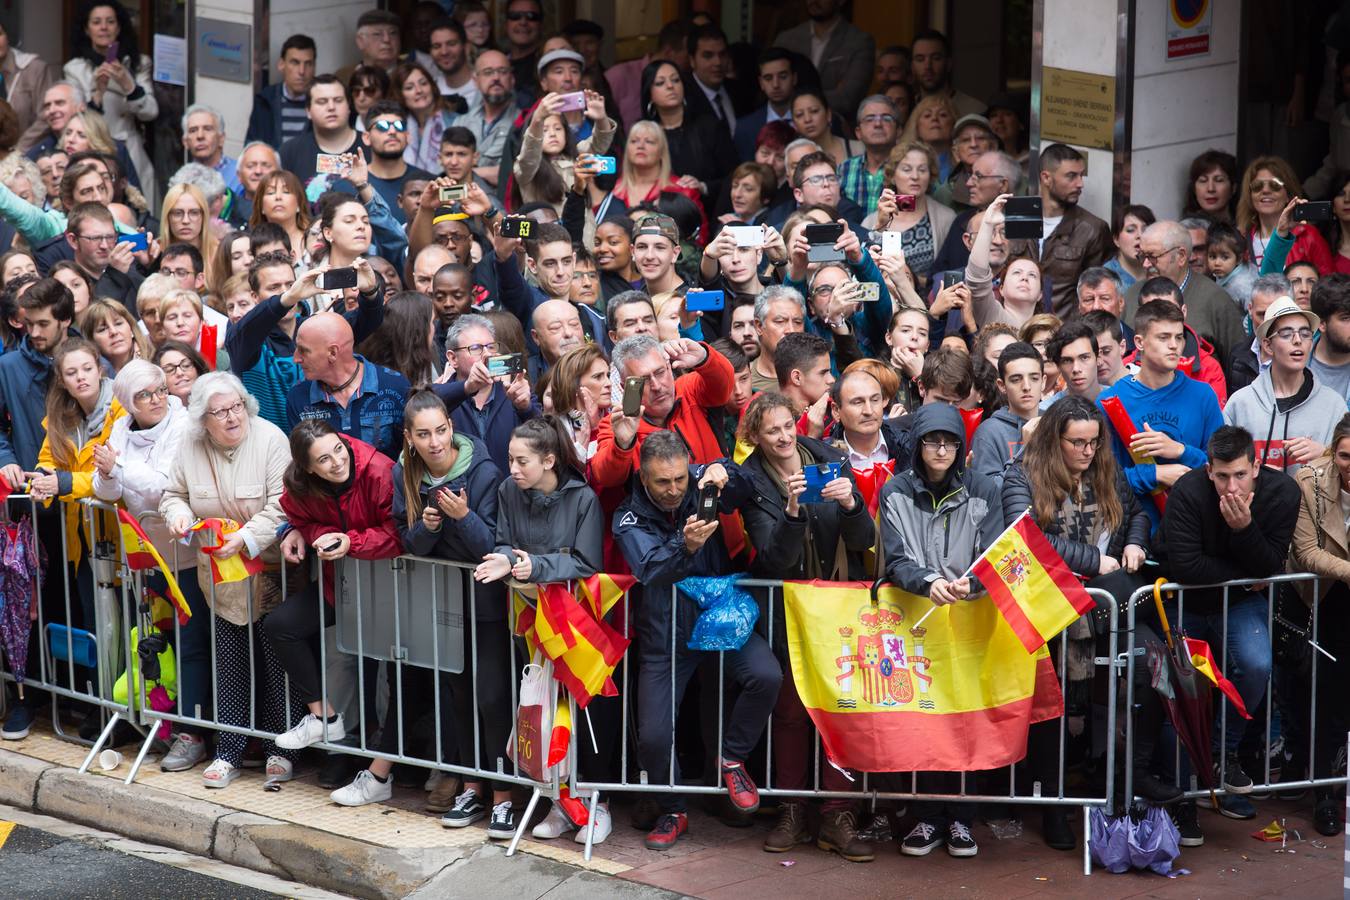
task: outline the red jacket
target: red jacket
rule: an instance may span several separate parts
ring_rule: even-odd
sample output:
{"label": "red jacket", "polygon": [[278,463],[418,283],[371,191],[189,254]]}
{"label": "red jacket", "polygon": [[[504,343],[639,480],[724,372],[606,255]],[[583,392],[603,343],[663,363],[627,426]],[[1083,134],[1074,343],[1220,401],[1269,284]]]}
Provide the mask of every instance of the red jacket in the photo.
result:
{"label": "red jacket", "polygon": [[[351,488],[337,498],[327,495],[300,496],[284,490],[280,502],[291,526],[299,530],[310,548],[320,536],[334,531],[345,533],[352,542],[348,553],[352,558],[371,560],[394,558],[404,552],[392,516],[393,483],[392,474],[394,463],[372,446],[357,439],[343,436],[353,458],[355,475]],[[325,600],[334,603],[332,562],[324,562]]]}
{"label": "red jacket", "polygon": [[[1293,263],[1305,261],[1310,262],[1315,266],[1320,275],[1324,277],[1337,271],[1335,256],[1321,233],[1316,227],[1306,224],[1297,224],[1292,227],[1293,244],[1285,258],[1285,267]],[[1249,247],[1252,234],[1248,234]]]}
{"label": "red jacket", "polygon": [[[1185,326],[1188,337],[1187,346],[1191,345],[1190,338],[1195,341],[1195,352],[1188,356],[1183,355],[1179,360],[1178,370],[1192,379],[1209,385],[1215,392],[1221,409],[1225,406],[1228,395],[1225,376],[1221,364],[1214,358],[1212,346],[1188,325]],[[1123,360],[1124,364],[1131,365],[1137,362],[1138,350]]]}

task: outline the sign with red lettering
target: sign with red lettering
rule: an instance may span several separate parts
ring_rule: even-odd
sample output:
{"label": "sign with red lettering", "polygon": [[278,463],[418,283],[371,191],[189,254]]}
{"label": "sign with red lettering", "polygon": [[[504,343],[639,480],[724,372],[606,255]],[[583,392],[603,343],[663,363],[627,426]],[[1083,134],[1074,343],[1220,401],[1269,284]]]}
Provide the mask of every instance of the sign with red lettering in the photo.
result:
{"label": "sign with red lettering", "polygon": [[1167,13],[1166,31],[1167,61],[1209,55],[1211,48],[1211,40],[1213,5],[1211,0],[1170,0],[1166,3]]}

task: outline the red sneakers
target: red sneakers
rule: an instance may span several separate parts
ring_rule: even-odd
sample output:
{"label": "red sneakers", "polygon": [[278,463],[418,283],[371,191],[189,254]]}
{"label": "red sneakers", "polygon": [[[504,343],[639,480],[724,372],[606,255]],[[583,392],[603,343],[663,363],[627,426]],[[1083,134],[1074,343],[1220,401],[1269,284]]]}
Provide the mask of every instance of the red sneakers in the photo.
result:
{"label": "red sneakers", "polygon": [[730,801],[737,809],[745,813],[753,813],[759,808],[760,800],[757,788],[744,767],[743,763],[724,761],[721,772],[723,784],[727,789]]}
{"label": "red sneakers", "polygon": [[649,849],[661,851],[667,850],[674,846],[680,838],[688,829],[688,821],[686,813],[669,813],[661,816],[645,839],[645,846]]}

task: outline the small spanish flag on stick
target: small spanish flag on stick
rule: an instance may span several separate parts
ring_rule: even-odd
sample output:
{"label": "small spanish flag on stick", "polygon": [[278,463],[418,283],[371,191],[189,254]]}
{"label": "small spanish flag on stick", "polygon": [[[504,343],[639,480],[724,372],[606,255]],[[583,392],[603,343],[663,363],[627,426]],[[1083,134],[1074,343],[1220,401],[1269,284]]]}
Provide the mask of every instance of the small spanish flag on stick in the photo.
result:
{"label": "small spanish flag on stick", "polygon": [[1018,517],[972,566],[970,572],[978,577],[997,607],[1027,651],[1034,652],[1095,606],[1095,602],[1054,549],[1031,517],[1029,509]]}
{"label": "small spanish flag on stick", "polygon": [[1211,648],[1206,641],[1189,638],[1184,638],[1186,650],[1195,669],[1215,684],[1232,703],[1242,717],[1249,720],[1252,718],[1234,684],[1221,673],[1213,656]]}
{"label": "small spanish flag on stick", "polygon": [[175,608],[179,624],[186,625],[191,617],[191,610],[176,580],[174,571],[165,562],[138,522],[127,510],[118,508],[118,515],[122,539],[129,568],[136,571],[158,568],[166,580],[170,600]]}

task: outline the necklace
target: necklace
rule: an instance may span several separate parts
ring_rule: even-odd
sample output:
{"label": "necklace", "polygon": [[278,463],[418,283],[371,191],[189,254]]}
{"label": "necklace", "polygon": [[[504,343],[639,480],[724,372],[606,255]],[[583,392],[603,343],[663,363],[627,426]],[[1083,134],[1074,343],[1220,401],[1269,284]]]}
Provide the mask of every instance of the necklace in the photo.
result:
{"label": "necklace", "polygon": [[335,396],[341,393],[352,384],[363,370],[363,366],[358,364],[350,377],[338,387],[334,388],[330,388],[326,383],[320,383],[330,395]]}

